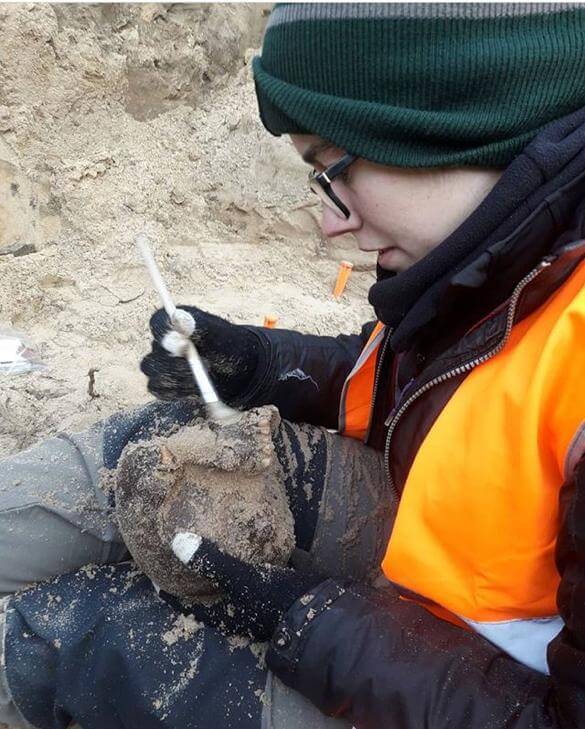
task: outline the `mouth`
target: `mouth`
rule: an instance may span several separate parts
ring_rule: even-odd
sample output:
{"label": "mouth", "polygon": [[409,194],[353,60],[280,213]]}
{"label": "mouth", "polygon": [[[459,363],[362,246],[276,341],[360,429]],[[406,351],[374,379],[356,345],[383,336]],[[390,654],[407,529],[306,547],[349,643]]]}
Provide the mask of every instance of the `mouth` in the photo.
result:
{"label": "mouth", "polygon": [[377,256],[377,265],[386,270],[393,271],[397,270],[397,268],[400,258],[398,255],[400,248],[396,246],[389,246],[389,247],[378,249]]}

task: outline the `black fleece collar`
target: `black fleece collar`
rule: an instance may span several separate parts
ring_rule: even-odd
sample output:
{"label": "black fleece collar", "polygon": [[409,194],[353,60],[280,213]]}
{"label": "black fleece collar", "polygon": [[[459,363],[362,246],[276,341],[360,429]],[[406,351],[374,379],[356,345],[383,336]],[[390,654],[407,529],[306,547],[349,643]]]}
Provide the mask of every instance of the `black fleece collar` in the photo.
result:
{"label": "black fleece collar", "polygon": [[430,333],[436,339],[438,328],[449,327],[451,322],[466,327],[467,321],[483,315],[507,298],[515,285],[545,255],[561,244],[585,236],[585,108],[551,124],[512,162],[488,196],[463,224],[435,249],[411,268],[397,275],[378,270],[379,280],[370,290],[369,299],[379,319],[393,329],[390,343],[395,352],[405,351]]}

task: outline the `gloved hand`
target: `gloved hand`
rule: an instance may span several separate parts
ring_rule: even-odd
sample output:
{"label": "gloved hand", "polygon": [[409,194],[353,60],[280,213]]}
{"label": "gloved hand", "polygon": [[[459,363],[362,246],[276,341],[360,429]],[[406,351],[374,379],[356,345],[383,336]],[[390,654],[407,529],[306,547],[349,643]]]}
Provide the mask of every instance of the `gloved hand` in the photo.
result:
{"label": "gloved hand", "polygon": [[[228,403],[234,402],[247,391],[258,366],[261,343],[257,336],[245,326],[231,324],[226,320],[193,307],[180,306],[194,317],[196,328],[191,338],[206,366],[220,397]],[[164,309],[158,309],[150,319],[150,328],[153,335],[152,350],[141,362],[141,370],[148,378],[148,390],[160,400],[175,400],[199,394],[190,369],[185,358],[172,355],[162,346],[161,342],[165,334],[171,330],[169,319]]]}
{"label": "gloved hand", "polygon": [[193,533],[180,533],[173,539],[172,548],[178,558],[200,576],[210,579],[225,595],[224,599],[211,605],[193,604],[188,611],[199,621],[219,629],[224,633],[246,635],[256,641],[265,641],[271,638],[284,614],[296,600],[322,582],[325,578],[312,572],[305,572],[268,565],[253,566],[221,551],[214,542]]}

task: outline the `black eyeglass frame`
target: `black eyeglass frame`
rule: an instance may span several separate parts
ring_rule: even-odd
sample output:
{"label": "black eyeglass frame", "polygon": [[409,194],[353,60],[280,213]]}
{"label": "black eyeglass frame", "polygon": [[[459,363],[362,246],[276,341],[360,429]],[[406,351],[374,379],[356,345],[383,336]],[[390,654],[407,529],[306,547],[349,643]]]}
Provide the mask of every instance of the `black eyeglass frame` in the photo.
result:
{"label": "black eyeglass frame", "polygon": [[309,184],[312,192],[319,195],[312,185],[317,184],[322,189],[325,195],[333,204],[333,209],[341,212],[345,219],[349,219],[351,214],[349,210],[334,192],[331,183],[333,179],[345,171],[358,157],[348,153],[318,174],[314,169],[309,174]]}

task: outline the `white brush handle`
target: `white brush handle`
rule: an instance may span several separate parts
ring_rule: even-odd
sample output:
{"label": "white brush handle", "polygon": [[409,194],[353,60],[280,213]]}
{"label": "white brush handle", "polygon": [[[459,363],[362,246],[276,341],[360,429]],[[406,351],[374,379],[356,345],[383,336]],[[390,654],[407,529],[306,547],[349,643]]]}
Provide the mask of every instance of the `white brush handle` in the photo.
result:
{"label": "white brush handle", "polygon": [[155,288],[158,293],[170,321],[172,322],[176,312],[176,307],[172,299],[153,256],[151,248],[146,234],[141,233],[136,236],[135,242],[142,256]]}
{"label": "white brush handle", "polygon": [[199,388],[203,399],[206,404],[219,402],[219,397],[212,383],[197,351],[192,341],[189,339],[187,343],[186,358]]}
{"label": "white brush handle", "polygon": [[172,325],[176,331],[172,337],[165,337],[169,351],[186,358],[203,399],[207,405],[220,402],[219,397],[202,362],[194,344],[188,336],[193,333],[195,326],[193,318],[189,313],[175,306],[152,253],[148,239],[144,232],[136,235],[136,244],[140,252]]}

